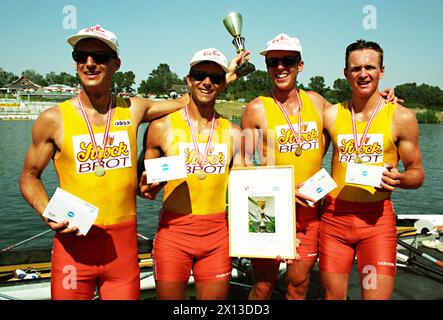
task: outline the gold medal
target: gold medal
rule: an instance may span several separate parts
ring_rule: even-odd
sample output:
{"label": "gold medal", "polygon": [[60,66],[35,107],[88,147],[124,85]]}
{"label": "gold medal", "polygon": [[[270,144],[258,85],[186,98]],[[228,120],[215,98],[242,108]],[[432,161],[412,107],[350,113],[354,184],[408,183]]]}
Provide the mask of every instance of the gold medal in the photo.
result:
{"label": "gold medal", "polygon": [[197,177],[201,180],[204,180],[205,179],[207,175],[202,168],[201,171],[200,169],[197,173]]}
{"label": "gold medal", "polygon": [[302,149],[300,145],[297,145],[296,149],[295,150],[295,154],[297,157],[301,155],[303,150]]}
{"label": "gold medal", "polygon": [[362,159],[358,156],[354,159],[354,163],[358,164],[362,164],[363,163]]}
{"label": "gold medal", "polygon": [[94,170],[95,175],[99,177],[101,177],[105,174],[105,170],[103,166],[102,165],[98,165]]}

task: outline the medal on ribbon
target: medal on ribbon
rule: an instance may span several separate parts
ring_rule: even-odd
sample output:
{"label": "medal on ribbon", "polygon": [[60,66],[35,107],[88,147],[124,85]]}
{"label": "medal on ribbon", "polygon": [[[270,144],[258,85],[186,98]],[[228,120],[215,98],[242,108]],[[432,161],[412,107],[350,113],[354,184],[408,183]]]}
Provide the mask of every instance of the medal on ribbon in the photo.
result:
{"label": "medal on ribbon", "polygon": [[110,127],[111,112],[112,104],[112,95],[111,95],[108,107],[106,125],[102,143],[102,152],[100,155],[97,145],[92,127],[81,99],[81,93],[79,93],[78,98],[80,108],[87,126],[90,137],[93,144],[95,153],[97,156],[98,161],[98,165],[94,168],[94,172],[97,177],[101,177],[105,175],[106,171],[105,170],[103,159],[104,151],[108,139]]}
{"label": "medal on ribbon", "polygon": [[296,94],[298,105],[299,112],[298,117],[298,129],[297,136],[295,130],[288,116],[286,111],[279,101],[277,99],[275,96],[274,92],[272,92],[273,97],[274,101],[279,107],[284,116],[286,121],[289,126],[294,138],[296,145],[295,152],[294,152],[297,157],[301,156],[303,150],[301,146],[301,119],[302,103],[297,90],[296,89]]}
{"label": "medal on ribbon", "polygon": [[[197,162],[201,168],[196,174],[197,176],[200,180],[204,180],[207,176],[206,172],[204,170],[204,163],[207,157],[210,147],[214,129],[215,119],[215,111],[214,111],[211,122],[211,127],[207,143],[206,144],[205,151],[202,157],[200,157],[200,153],[195,132],[190,120],[188,109],[188,105],[186,105],[184,109],[185,109],[186,118],[189,128],[190,128],[191,136],[197,155]],[[197,133],[198,135],[198,130]]]}
{"label": "medal on ribbon", "polygon": [[352,122],[354,141],[354,147],[356,155],[354,159],[354,163],[359,164],[363,163],[363,161],[360,155],[360,150],[363,146],[364,143],[371,124],[380,105],[381,101],[381,95],[378,100],[377,104],[372,113],[363,133],[360,140],[360,144],[358,144],[357,133],[355,114],[354,109],[352,105],[352,100],[351,103],[351,107],[350,105]]}

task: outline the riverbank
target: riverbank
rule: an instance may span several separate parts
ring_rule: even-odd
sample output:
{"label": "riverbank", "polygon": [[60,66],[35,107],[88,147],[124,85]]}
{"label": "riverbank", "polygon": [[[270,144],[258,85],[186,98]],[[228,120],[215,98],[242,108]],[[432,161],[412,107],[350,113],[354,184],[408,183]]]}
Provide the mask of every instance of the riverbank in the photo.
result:
{"label": "riverbank", "polygon": [[[0,120],[34,120],[45,110],[57,104],[53,102],[46,102],[24,101],[17,102],[16,100],[8,100],[2,99],[0,102]],[[239,120],[246,104],[245,103],[226,101],[218,101],[216,104],[216,110],[222,115],[230,120]]]}
{"label": "riverbank", "polygon": [[[0,120],[35,120],[41,112],[57,104],[57,102],[20,101],[12,100],[0,99]],[[241,117],[243,111],[248,102],[222,101],[217,101],[215,108],[221,115],[230,120],[238,121]],[[432,123],[437,124],[443,123],[443,111],[437,111],[421,108],[411,108],[416,114],[419,123],[430,124]]]}

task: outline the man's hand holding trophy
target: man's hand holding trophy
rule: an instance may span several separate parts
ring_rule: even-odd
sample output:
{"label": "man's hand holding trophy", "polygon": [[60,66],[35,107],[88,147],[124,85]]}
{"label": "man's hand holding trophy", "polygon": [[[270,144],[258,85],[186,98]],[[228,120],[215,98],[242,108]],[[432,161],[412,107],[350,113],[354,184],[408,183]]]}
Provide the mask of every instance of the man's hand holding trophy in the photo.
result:
{"label": "man's hand holding trophy", "polygon": [[255,71],[255,66],[246,59],[247,54],[245,51],[244,45],[245,39],[241,36],[242,26],[242,17],[240,13],[234,12],[230,12],[223,21],[224,25],[228,31],[232,36],[234,38],[232,42],[236,48],[238,54],[241,54],[241,63],[236,67],[235,72],[238,78],[249,74]]}

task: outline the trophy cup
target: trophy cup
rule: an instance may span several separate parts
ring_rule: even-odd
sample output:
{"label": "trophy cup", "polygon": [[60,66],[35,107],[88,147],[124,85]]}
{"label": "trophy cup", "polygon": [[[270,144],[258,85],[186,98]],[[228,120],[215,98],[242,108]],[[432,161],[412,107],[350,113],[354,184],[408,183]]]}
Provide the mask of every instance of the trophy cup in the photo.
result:
{"label": "trophy cup", "polygon": [[266,227],[265,224],[264,220],[265,216],[265,212],[264,209],[266,205],[266,200],[264,199],[259,199],[261,200],[257,200],[257,204],[258,204],[260,212],[260,221],[259,230],[261,233],[265,232]]}
{"label": "trophy cup", "polygon": [[242,53],[242,61],[240,65],[236,69],[236,74],[240,77],[245,76],[255,71],[255,66],[251,63],[247,61],[244,56],[245,51],[244,46],[245,39],[241,36],[242,26],[242,17],[240,13],[234,12],[230,12],[223,21],[225,27],[228,31],[234,38],[232,42],[236,48],[238,53]]}

